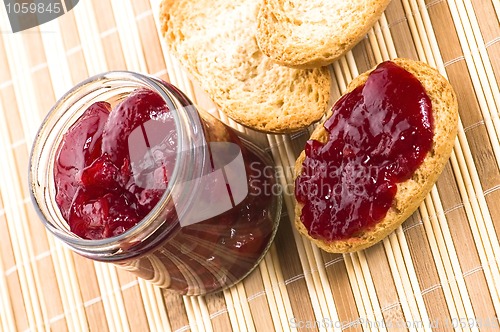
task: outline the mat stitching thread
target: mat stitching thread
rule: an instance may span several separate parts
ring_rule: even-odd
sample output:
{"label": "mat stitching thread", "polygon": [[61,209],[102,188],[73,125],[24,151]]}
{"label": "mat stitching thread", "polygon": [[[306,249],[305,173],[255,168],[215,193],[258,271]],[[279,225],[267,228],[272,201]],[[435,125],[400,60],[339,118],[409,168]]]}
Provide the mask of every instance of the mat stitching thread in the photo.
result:
{"label": "mat stitching thread", "polygon": [[0,85],[0,90],[2,90],[13,85],[13,80],[9,80],[2,82]]}
{"label": "mat stitching thread", "polygon": [[84,302],[83,305],[84,308],[87,308],[102,301],[102,297],[98,297],[94,298]]}
{"label": "mat stitching thread", "polygon": [[33,257],[29,260],[21,264],[16,264],[10,268],[8,269],[3,273],[5,277],[7,277],[15,272],[19,270],[19,268],[23,266],[27,266],[46,258],[49,257],[58,250],[61,250],[58,248],[53,248],[49,250],[41,253]]}
{"label": "mat stitching thread", "polygon": [[47,62],[43,62],[30,68],[30,73],[33,74],[37,72],[46,68],[48,68],[48,64]]}
{"label": "mat stitching thread", "polygon": [[[380,24],[380,27],[375,27],[372,29],[381,30],[385,29],[389,29],[397,25],[408,21],[408,17],[411,16],[415,16],[416,12],[422,13],[423,11],[424,10],[419,7],[420,8],[416,11],[413,10],[403,16],[402,18],[394,20],[393,22],[386,24]],[[426,5],[425,7],[427,11],[429,8],[442,2],[444,2],[444,0],[435,0],[437,1],[432,1],[427,4]],[[364,38],[368,38],[367,34]]]}
{"label": "mat stitching thread", "polygon": [[459,62],[466,59],[465,58],[462,54],[462,56],[460,56],[456,58],[449,60],[443,63],[444,67],[447,67],[455,63]]}
{"label": "mat stitching thread", "polygon": [[483,120],[481,120],[468,126],[463,129],[464,133],[465,133],[471,130],[481,126],[485,124],[485,121]]}
{"label": "mat stitching thread", "polygon": [[307,135],[308,137],[309,135],[309,133],[305,130],[301,131],[298,132],[294,133],[293,133],[289,135],[291,140],[293,140]]}
{"label": "mat stitching thread", "polygon": [[24,144],[26,144],[26,140],[25,139],[21,139],[19,140],[18,140],[10,144],[11,149],[14,149]]}
{"label": "mat stitching thread", "polygon": [[456,210],[464,207],[464,204],[462,203],[460,203],[452,207],[447,209],[448,210],[444,210],[444,213],[445,215]]}
{"label": "mat stitching thread", "polygon": [[[468,271],[462,273],[461,276],[456,276],[454,275],[451,279],[447,279],[444,281],[448,284],[452,284],[451,283],[456,281],[459,278],[465,278],[470,276],[476,273],[484,270],[483,264]],[[438,283],[425,289],[421,291],[421,295],[424,295],[436,289],[441,288],[442,288],[442,283]],[[487,264],[490,265],[492,264]]]}
{"label": "mat stitching thread", "polygon": [[500,189],[500,185],[497,185],[493,187],[488,189],[483,192],[483,195],[486,196]]}
{"label": "mat stitching thread", "polygon": [[111,28],[100,33],[99,35],[101,39],[105,38],[113,34],[118,32],[118,30],[116,26],[112,28]]}
{"label": "mat stitching thread", "polygon": [[209,315],[209,317],[212,321],[212,319],[225,313],[228,312],[227,306],[226,308],[221,309]]}
{"label": "mat stitching thread", "polygon": [[254,300],[259,297],[267,294],[265,290],[263,290],[261,291],[256,293],[251,295],[252,296],[247,297],[247,301],[249,302],[253,300]]}
{"label": "mat stitching thread", "polygon": [[[442,284],[440,283],[438,283],[423,290],[419,293],[423,296],[431,292],[440,288],[442,288]],[[447,283],[450,283],[450,281],[447,281]]]}
{"label": "mat stitching thread", "polygon": [[352,327],[356,325],[359,325],[363,322],[361,321],[365,321],[360,317],[355,320],[347,323],[341,326],[341,330],[344,330],[348,328]]}
{"label": "mat stitching thread", "polygon": [[285,280],[284,284],[287,285],[291,284],[292,283],[301,279],[305,278],[305,274],[303,273],[301,274],[300,274],[286,280]]}
{"label": "mat stitching thread", "polygon": [[62,313],[64,314],[60,314],[49,319],[48,323],[50,324],[48,325],[51,325],[61,320],[65,319],[66,315],[66,313]]}
{"label": "mat stitching thread", "polygon": [[432,8],[431,7],[443,2],[445,1],[443,0],[433,0],[435,1],[431,1],[425,5],[426,9]]}
{"label": "mat stitching thread", "polygon": [[168,75],[168,70],[166,69],[162,69],[164,70],[161,70],[153,74],[153,76],[159,77],[164,75]]}
{"label": "mat stitching thread", "polygon": [[381,308],[382,313],[383,312],[388,311],[401,306],[401,302],[400,301],[396,301],[398,302],[395,302],[391,304],[385,306]]}
{"label": "mat stitching thread", "polygon": [[135,16],[135,21],[137,22],[149,17],[153,15],[153,10],[151,9],[149,9]]}
{"label": "mat stitching thread", "polygon": [[184,326],[174,331],[175,332],[183,332],[191,329],[190,325],[185,325],[187,326]]}
{"label": "mat stitching thread", "polygon": [[68,57],[74,54],[83,50],[82,45],[80,44],[78,45],[73,47],[67,50],[65,54],[66,56],[67,57]]}
{"label": "mat stitching thread", "polygon": [[462,203],[460,203],[456,205],[443,211],[436,214],[430,214],[429,217],[431,219],[433,218],[446,217],[446,213],[447,214],[451,212],[460,208],[464,207],[464,204]]}
{"label": "mat stitching thread", "polygon": [[[64,311],[64,312],[49,319],[49,324],[52,324],[61,320],[68,316],[68,314],[75,312],[78,308],[82,307],[81,305],[77,307],[70,311]],[[97,297],[95,298],[87,301],[83,303],[83,307],[86,308],[87,308],[102,301],[102,297]]]}
{"label": "mat stitching thread", "polygon": [[483,271],[484,270],[483,266],[479,266],[477,267],[465,272],[462,274],[464,278],[469,276],[477,272]]}
{"label": "mat stitching thread", "polygon": [[493,39],[488,42],[487,41],[484,45],[485,48],[488,48],[493,45],[497,43],[498,42],[500,42],[500,37],[497,37]]}
{"label": "mat stitching thread", "polygon": [[405,15],[403,18],[396,20],[395,21],[390,23],[385,26],[390,29],[395,26],[404,22],[407,22],[408,20],[408,19]]}
{"label": "mat stitching thread", "polygon": [[419,226],[423,225],[423,221],[421,220],[420,220],[416,223],[408,226],[404,226],[402,229],[404,233],[405,233],[410,230]]}
{"label": "mat stitching thread", "polygon": [[337,263],[344,261],[344,257],[342,256],[340,256],[336,258],[329,261],[325,263],[324,262],[324,267],[326,268]]}
{"label": "mat stitching thread", "polygon": [[134,280],[122,286],[121,288],[123,291],[131,288],[139,284],[139,281],[138,280]]}

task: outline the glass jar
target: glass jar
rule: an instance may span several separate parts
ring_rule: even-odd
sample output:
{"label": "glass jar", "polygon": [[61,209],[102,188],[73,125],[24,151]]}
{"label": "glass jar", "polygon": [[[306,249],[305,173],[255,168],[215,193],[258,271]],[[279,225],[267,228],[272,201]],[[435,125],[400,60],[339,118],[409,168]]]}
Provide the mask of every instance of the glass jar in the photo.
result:
{"label": "glass jar", "polygon": [[[30,160],[30,193],[38,213],[48,230],[77,253],[95,261],[113,263],[157,285],[185,295],[199,295],[220,290],[238,282],[254,269],[268,249],[276,233],[281,207],[281,197],[276,187],[275,168],[267,155],[210,114],[197,109],[184,94],[172,85],[153,77],[131,72],[108,72],[93,77],[75,86],[58,101],[42,123],[32,148]],[[107,101],[113,108],[138,88],[147,88],[159,94],[167,104],[175,127],[170,130],[152,124],[150,133],[144,133],[148,126],[142,126],[144,137],[132,139],[130,134],[128,147],[130,155],[144,155],[143,147],[148,135],[161,136],[159,141],[174,141],[174,165],[160,200],[144,218],[133,227],[118,236],[94,240],[85,239],[72,233],[56,202],[55,165],[58,149],[68,130],[82,115],[89,106],[99,101]],[[143,181],[145,187],[149,181]]]}

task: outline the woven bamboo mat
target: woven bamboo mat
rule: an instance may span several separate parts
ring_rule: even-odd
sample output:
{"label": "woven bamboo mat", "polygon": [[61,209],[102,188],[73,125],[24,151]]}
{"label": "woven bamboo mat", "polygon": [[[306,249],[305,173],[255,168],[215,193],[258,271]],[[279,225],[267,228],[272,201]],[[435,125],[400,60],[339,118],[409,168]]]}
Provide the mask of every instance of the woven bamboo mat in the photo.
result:
{"label": "woven bamboo mat", "polygon": [[73,85],[91,75],[108,70],[125,69],[154,74],[175,84],[203,107],[212,107],[211,103],[193,84],[168,52],[158,33],[157,14],[159,0],[82,0],[70,13],[37,28],[14,34],[10,30],[4,8],[0,9],[0,282],[0,329],[4,331],[46,330],[143,331],[198,331],[379,330],[450,330],[454,328],[470,330],[498,330],[500,307],[500,65],[500,2],[496,0],[394,0],[369,34],[350,52],[332,66],[335,100],[352,78],[383,60],[399,56],[426,61],[447,76],[458,94],[460,109],[459,132],[451,159],[437,183],[420,207],[399,229],[382,242],[367,250],[349,255],[335,255],[324,253],[297,235],[289,222],[293,217],[291,166],[310,133],[304,132],[290,136],[271,136],[252,134],[256,141],[268,147],[281,171],[285,207],[276,239],[269,253],[253,273],[233,288],[204,297],[181,297],[152,286],[113,266],[92,262],[70,252],[44,230],[29,199],[27,177],[28,154],[35,134],[44,116],[56,100]]}

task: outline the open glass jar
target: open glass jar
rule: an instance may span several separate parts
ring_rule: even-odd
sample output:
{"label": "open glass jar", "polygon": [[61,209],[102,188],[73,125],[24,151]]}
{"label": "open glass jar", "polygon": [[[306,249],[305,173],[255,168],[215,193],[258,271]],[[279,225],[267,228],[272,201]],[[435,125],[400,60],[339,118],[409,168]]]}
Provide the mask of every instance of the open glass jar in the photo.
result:
{"label": "open glass jar", "polygon": [[[30,192],[37,211],[48,230],[74,251],[92,260],[113,263],[157,285],[185,295],[199,295],[220,290],[236,283],[253,270],[269,248],[277,229],[281,207],[281,197],[276,187],[275,168],[267,155],[210,114],[197,109],[184,94],[172,85],[153,77],[131,72],[107,72],[93,77],[75,86],[56,103],[43,122],[35,139],[31,153],[29,174]],[[136,91],[144,88],[153,91],[163,99],[169,110],[168,121],[161,117],[153,119],[134,129],[126,139],[122,138],[131,160],[128,171],[136,180],[134,185],[147,190],[163,190],[159,201],[135,226],[115,236],[96,239],[85,239],[71,231],[67,219],[57,202],[58,159],[61,145],[68,137],[64,134],[77,123],[89,106],[97,102],[108,102],[114,112],[121,102]],[[148,177],[155,176],[153,171],[143,176],[137,168],[164,163],[165,158],[170,160],[169,180],[162,183]],[[82,170],[75,168],[73,182],[68,185],[69,190],[81,180]],[[165,153],[165,145],[170,145],[170,153]]]}

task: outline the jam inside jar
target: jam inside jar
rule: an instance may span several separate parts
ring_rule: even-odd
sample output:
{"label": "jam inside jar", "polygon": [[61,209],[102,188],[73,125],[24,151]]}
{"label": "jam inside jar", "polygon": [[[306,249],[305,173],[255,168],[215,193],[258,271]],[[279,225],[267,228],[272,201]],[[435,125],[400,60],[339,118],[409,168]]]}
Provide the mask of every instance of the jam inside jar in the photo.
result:
{"label": "jam inside jar", "polygon": [[92,260],[113,263],[157,285],[184,295],[199,295],[217,291],[235,284],[252,271],[269,248],[277,229],[281,207],[281,197],[273,187],[277,185],[273,164],[265,153],[208,113],[198,110],[181,91],[170,84],[149,76],[128,72],[108,72],[91,78],[77,85],[58,101],[42,124],[32,149],[30,167],[31,196],[38,213],[48,229],[74,251]]}

